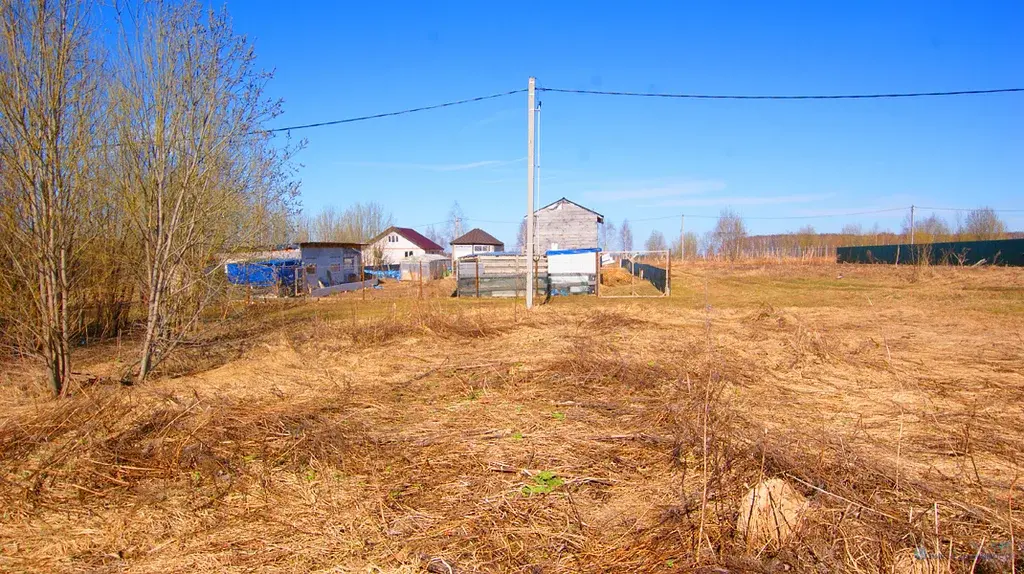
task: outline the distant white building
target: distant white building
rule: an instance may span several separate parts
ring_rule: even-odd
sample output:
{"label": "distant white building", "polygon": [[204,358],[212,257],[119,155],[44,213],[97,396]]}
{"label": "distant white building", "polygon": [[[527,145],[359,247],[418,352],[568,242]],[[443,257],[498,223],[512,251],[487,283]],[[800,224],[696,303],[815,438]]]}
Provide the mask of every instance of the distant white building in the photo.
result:
{"label": "distant white building", "polygon": [[393,227],[387,229],[376,237],[370,240],[363,248],[363,259],[367,265],[396,265],[404,258],[430,254],[444,254],[444,248],[415,230],[411,228]]}
{"label": "distant white building", "polygon": [[451,241],[453,261],[467,255],[483,253],[498,252],[504,251],[504,244],[493,236],[479,228],[474,228],[463,235]]}

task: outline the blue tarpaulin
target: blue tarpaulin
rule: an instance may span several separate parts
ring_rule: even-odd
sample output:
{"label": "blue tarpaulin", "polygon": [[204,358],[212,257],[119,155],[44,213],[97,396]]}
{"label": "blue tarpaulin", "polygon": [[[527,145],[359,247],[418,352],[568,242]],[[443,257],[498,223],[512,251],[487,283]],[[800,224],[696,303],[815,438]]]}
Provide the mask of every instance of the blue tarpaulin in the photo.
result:
{"label": "blue tarpaulin", "polygon": [[397,265],[393,265],[386,268],[376,268],[368,267],[364,268],[364,274],[368,277],[375,277],[379,279],[387,279],[400,280],[400,271]]}
{"label": "blue tarpaulin", "polygon": [[554,255],[561,255],[580,254],[600,252],[602,250],[599,248],[578,248],[576,249],[552,250],[548,250],[545,254],[549,256]]}
{"label": "blue tarpaulin", "polygon": [[226,263],[225,270],[228,281],[233,284],[257,287],[267,287],[274,286],[280,283],[289,284],[295,282],[295,274],[300,264],[299,260],[287,259],[280,259],[255,262],[246,262]]}

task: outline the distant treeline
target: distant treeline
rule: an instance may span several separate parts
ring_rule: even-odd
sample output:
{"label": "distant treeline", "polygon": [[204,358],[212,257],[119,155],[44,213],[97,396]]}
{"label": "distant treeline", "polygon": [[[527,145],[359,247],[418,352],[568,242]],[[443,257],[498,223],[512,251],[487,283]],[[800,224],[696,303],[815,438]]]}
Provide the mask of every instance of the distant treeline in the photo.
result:
{"label": "distant treeline", "polygon": [[[911,226],[909,213],[898,232],[880,228],[877,224],[868,230],[857,224],[847,224],[837,233],[820,233],[810,224],[793,232],[763,235],[749,235],[744,221],[740,215],[729,209],[723,210],[714,228],[702,235],[688,231],[683,238],[686,258],[724,259],[729,260],[757,258],[834,258],[838,247],[851,246],[914,244],[961,241],[979,241],[1024,238],[1024,233],[1008,231],[1005,224],[992,208],[979,208],[962,214],[958,211],[954,226],[936,214],[918,217]],[[676,239],[669,246],[660,230],[654,230],[643,248],[649,250],[671,249],[673,256],[677,258],[681,255],[680,239]],[[614,233],[602,233],[602,248],[632,250],[631,234],[616,238]],[[620,230],[630,230],[628,220],[622,223]]]}

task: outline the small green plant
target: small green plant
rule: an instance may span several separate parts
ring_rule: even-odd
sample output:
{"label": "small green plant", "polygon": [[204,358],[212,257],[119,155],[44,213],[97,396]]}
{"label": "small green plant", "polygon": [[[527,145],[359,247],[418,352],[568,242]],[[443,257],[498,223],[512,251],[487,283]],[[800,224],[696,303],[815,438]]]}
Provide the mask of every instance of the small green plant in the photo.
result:
{"label": "small green plant", "polygon": [[548,494],[564,484],[563,480],[555,475],[553,471],[543,471],[533,476],[533,484],[523,485],[522,492],[524,496],[530,496],[538,494]]}
{"label": "small green plant", "polygon": [[482,395],[483,394],[481,390],[475,389],[468,393],[467,398],[467,399],[471,401],[479,399]]}
{"label": "small green plant", "polygon": [[516,431],[511,434],[511,438],[514,440],[521,440],[523,439],[523,435],[520,431]]}
{"label": "small green plant", "polygon": [[565,421],[566,417],[565,413],[556,411],[552,413],[552,417],[556,420],[561,421]]}
{"label": "small green plant", "polygon": [[316,471],[310,467],[306,471],[304,476],[307,482],[312,482],[316,480],[317,476]]}

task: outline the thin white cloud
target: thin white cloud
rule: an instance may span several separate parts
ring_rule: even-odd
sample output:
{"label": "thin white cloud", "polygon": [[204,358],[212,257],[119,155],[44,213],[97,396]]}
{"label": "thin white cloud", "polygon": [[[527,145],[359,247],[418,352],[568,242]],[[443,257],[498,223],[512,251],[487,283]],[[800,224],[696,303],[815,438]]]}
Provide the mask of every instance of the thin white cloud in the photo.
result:
{"label": "thin white cloud", "polygon": [[586,199],[593,201],[619,201],[643,199],[653,199],[673,197],[688,195],[699,195],[723,190],[726,186],[724,182],[717,180],[696,180],[665,184],[647,184],[619,185],[605,191],[588,191],[583,194]]}
{"label": "thin white cloud", "polygon": [[494,123],[512,115],[515,113],[519,113],[520,109],[517,108],[513,109],[508,109],[500,110],[480,119],[471,122],[462,129],[464,130],[469,130],[479,128]]}
{"label": "thin white cloud", "polygon": [[336,165],[386,169],[397,169],[420,170],[438,172],[450,172],[463,171],[507,165],[522,162],[526,158],[519,158],[512,160],[486,160],[463,163],[445,164],[437,164],[390,162],[358,161],[348,161],[336,162]]}
{"label": "thin white cloud", "polygon": [[650,204],[644,207],[687,207],[710,206],[750,206],[783,204],[806,203],[823,200],[833,197],[833,193],[825,194],[809,194],[774,196],[738,196],[694,198],[670,200]]}
{"label": "thin white cloud", "polygon": [[854,214],[870,215],[874,218],[902,218],[909,212],[909,208],[904,209],[893,206],[874,205],[876,206],[853,207],[826,209],[799,209],[794,211],[794,215],[809,217],[823,217],[844,216]]}

